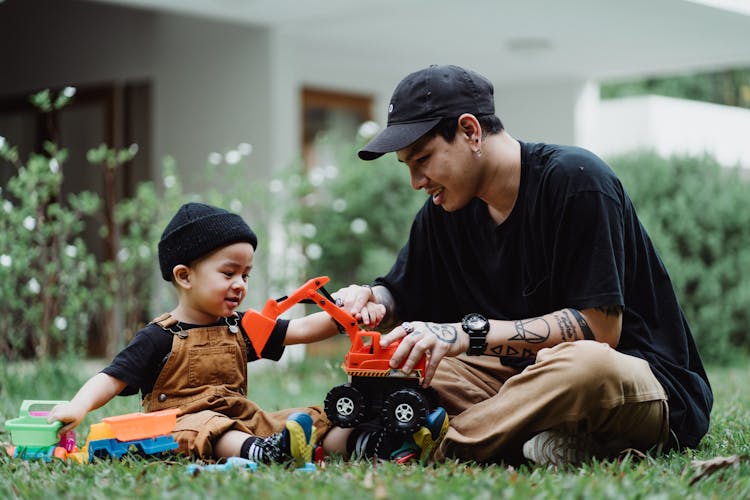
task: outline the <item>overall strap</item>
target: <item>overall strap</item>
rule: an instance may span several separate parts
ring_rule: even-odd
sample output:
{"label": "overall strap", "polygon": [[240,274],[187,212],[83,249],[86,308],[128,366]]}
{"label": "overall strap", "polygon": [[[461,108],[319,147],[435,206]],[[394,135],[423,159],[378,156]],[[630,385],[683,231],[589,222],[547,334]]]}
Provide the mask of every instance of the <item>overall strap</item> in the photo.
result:
{"label": "overall strap", "polygon": [[[172,317],[170,313],[167,312],[155,318],[150,323],[155,324],[162,328],[162,329],[167,330],[173,333],[178,333],[171,328],[179,323],[179,322],[176,318]],[[181,327],[179,330],[182,331]]]}

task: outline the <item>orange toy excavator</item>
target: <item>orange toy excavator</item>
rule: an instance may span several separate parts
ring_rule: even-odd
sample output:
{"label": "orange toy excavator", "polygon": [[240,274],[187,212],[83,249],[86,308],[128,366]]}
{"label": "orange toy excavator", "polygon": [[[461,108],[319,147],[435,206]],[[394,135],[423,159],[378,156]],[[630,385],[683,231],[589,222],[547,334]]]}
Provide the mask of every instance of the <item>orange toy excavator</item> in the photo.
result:
{"label": "orange toy excavator", "polygon": [[289,296],[277,300],[269,299],[260,313],[253,310],[246,311],[242,320],[243,328],[259,356],[266,344],[279,315],[298,303],[315,303],[326,312],[340,325],[350,338],[351,347],[344,359],[343,368],[349,377],[349,382],[332,388],[327,394],[324,407],[327,415],[334,425],[341,427],[352,427],[362,422],[378,419],[391,431],[406,434],[416,432],[426,421],[428,415],[437,405],[437,397],[433,390],[421,388],[420,384],[424,370],[424,357],[410,374],[406,374],[400,370],[390,368],[389,362],[400,342],[395,342],[385,348],[380,347],[380,332],[362,330],[353,316],[337,305],[331,296],[323,287],[330,279],[326,276],[311,279]]}

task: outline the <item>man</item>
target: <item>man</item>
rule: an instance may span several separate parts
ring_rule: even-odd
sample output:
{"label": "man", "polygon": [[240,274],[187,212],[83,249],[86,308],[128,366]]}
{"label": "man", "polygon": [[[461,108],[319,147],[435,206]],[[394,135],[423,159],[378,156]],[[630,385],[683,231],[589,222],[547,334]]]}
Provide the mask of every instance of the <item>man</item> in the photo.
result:
{"label": "man", "polygon": [[[507,133],[495,112],[492,84],[483,76],[457,66],[432,66],[405,76],[392,94],[387,127],[358,152],[361,159],[369,161],[391,151],[409,168],[412,187],[431,195],[414,219],[409,238],[389,273],[368,287],[352,285],[336,294],[348,309],[368,323],[382,320],[381,327],[408,320],[382,337],[383,346],[403,338],[390,366],[409,371],[423,355],[428,359],[424,383],[436,389],[450,418],[450,427],[433,454],[435,460],[456,458],[481,462],[530,460],[544,464],[579,463],[591,457],[608,458],[627,448],[657,451],[679,446],[696,447],[707,430],[713,395],[694,341],[666,271],[618,178],[602,160],[588,151],[575,147],[520,142]],[[385,318],[370,318],[364,306],[371,301],[386,306]]]}

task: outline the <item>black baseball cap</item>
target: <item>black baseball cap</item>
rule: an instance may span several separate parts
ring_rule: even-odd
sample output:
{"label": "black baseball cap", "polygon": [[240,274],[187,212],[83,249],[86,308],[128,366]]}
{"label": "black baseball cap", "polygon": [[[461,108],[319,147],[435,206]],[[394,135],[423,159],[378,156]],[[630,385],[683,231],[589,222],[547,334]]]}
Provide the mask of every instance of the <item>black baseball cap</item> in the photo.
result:
{"label": "black baseball cap", "polygon": [[470,113],[476,116],[491,115],[495,113],[493,84],[483,76],[473,71],[452,65],[432,65],[427,68],[408,74],[397,86],[391,98],[388,111],[388,119],[386,128],[359,150],[358,155],[362,160],[373,160],[389,152],[397,151],[412,144],[439,123],[441,119],[459,116],[464,113]]}

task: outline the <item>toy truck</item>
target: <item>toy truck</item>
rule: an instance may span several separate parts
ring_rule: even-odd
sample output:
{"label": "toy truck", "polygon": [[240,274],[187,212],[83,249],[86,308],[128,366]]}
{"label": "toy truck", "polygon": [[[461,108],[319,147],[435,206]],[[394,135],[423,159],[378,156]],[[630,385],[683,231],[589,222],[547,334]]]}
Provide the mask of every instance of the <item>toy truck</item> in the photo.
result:
{"label": "toy truck", "polygon": [[176,423],[176,416],[180,413],[180,409],[169,409],[148,413],[134,413],[104,418],[101,423],[91,425],[87,439],[82,451],[82,461],[90,461],[97,457],[103,458],[110,457],[119,459],[125,454],[131,451],[146,455],[157,455],[177,448],[178,444],[170,434]]}
{"label": "toy truck", "polygon": [[262,352],[279,315],[297,303],[315,303],[332,317],[349,337],[352,345],[345,357],[342,367],[348,376],[348,382],[330,389],[325,399],[324,407],[328,417],[335,426],[350,428],[363,422],[379,419],[389,431],[404,434],[416,432],[425,423],[430,412],[438,406],[437,396],[433,390],[421,388],[425,362],[424,357],[410,374],[391,368],[389,362],[400,342],[394,342],[386,348],[380,348],[380,332],[361,329],[353,316],[337,305],[329,293],[322,286],[330,280],[326,275],[311,279],[299,288],[291,296],[268,300],[261,312],[249,310],[243,316],[242,325],[257,353]]}
{"label": "toy truck", "polygon": [[92,424],[85,444],[81,450],[76,447],[74,432],[67,433],[58,440],[57,433],[62,426],[62,422],[47,423],[48,411],[37,409],[41,407],[50,408],[65,401],[24,400],[21,406],[18,418],[6,421],[5,426],[10,431],[12,446],[5,448],[9,455],[16,458],[50,461],[54,458],[66,459],[82,463],[90,462],[96,457],[120,458],[131,450],[146,455],[156,455],[176,449],[178,445],[170,433],[174,428],[179,409],[172,409],[149,413],[136,413],[104,418],[101,423]]}

